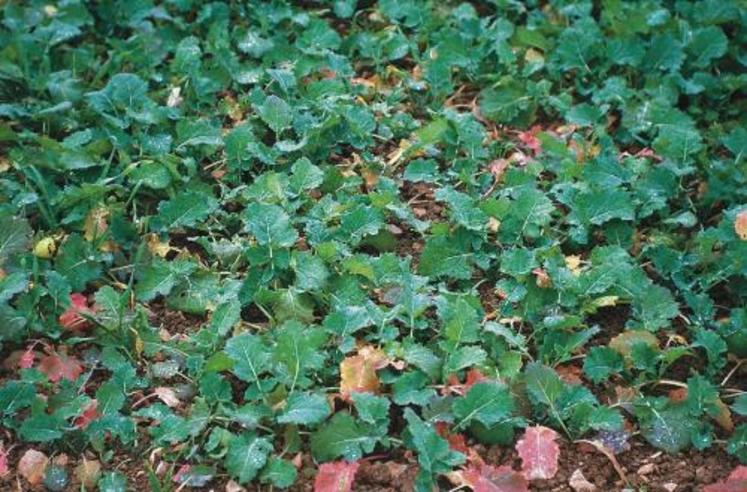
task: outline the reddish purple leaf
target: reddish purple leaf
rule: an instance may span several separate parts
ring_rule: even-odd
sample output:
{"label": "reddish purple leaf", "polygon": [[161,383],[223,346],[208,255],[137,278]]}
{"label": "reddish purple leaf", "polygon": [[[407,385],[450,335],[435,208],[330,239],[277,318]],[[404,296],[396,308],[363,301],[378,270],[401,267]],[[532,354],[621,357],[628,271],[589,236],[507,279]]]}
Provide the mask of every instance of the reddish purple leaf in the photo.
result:
{"label": "reddish purple leaf", "polygon": [[522,471],[527,480],[544,479],[550,479],[556,475],[558,468],[559,446],[555,440],[559,435],[553,430],[543,426],[533,426],[526,429],[524,436],[516,445],[516,449],[522,460]]}
{"label": "reddish purple leaf", "polygon": [[90,327],[90,323],[82,314],[90,315],[93,314],[93,310],[88,307],[87,298],[83,295],[79,293],[74,293],[70,295],[70,301],[71,305],[65,312],[60,315],[58,320],[61,326],[66,330],[77,331]]}
{"label": "reddish purple leaf", "polygon": [[703,490],[706,492],[743,492],[747,491],[747,466],[737,466],[725,481],[720,482],[706,486]]}
{"label": "reddish purple leaf", "polygon": [[528,492],[529,490],[527,481],[522,474],[515,471],[509,466],[506,465],[498,467],[483,464],[478,466],[472,465],[463,471],[463,477],[467,485],[471,486],[474,492]]}
{"label": "reddish purple leaf", "polygon": [[344,461],[326,463],[321,465],[315,480],[314,487],[314,492],[351,492],[354,478],[359,466],[358,462],[349,463]]}
{"label": "reddish purple leaf", "polygon": [[51,382],[57,382],[64,378],[74,382],[83,371],[83,367],[75,357],[69,356],[66,353],[50,350],[50,352],[42,357],[39,364],[38,369],[45,374]]}

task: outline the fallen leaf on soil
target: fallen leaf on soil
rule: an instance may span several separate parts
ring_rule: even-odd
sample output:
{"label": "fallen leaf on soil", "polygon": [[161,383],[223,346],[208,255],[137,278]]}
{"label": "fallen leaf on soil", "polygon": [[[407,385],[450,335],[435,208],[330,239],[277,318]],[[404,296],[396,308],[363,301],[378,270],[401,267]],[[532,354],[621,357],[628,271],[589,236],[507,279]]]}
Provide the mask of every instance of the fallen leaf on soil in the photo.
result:
{"label": "fallen leaf on soil", "polygon": [[228,492],[244,492],[247,490],[246,489],[233,480],[229,480],[226,485],[225,491]]}
{"label": "fallen leaf on soil", "polygon": [[358,462],[349,463],[344,461],[337,461],[339,462],[325,463],[320,466],[314,482],[314,492],[351,492],[354,478],[359,466]]}
{"label": "fallen leaf on soil", "polygon": [[709,485],[704,488],[702,492],[743,492],[747,491],[747,466],[737,466],[731,473],[727,479],[721,482]]}
{"label": "fallen leaf on soil", "polygon": [[27,480],[29,484],[34,485],[38,484],[43,479],[47,465],[49,461],[48,457],[43,453],[32,449],[28,449],[21,458],[18,464],[18,473]]}
{"label": "fallen leaf on soil", "polygon": [[387,366],[389,362],[387,357],[381,349],[377,349],[370,346],[360,348],[357,355],[345,358],[340,364],[340,373],[341,377],[340,390],[343,398],[348,400],[350,393],[355,392],[377,392],[380,384],[376,371]]}
{"label": "fallen leaf on soil", "polygon": [[60,325],[66,330],[76,331],[85,329],[90,327],[90,322],[83,315],[89,315],[93,314],[93,310],[88,307],[87,298],[83,295],[79,293],[74,293],[70,295],[70,300],[71,306],[64,312],[60,315],[58,320]]}
{"label": "fallen leaf on soil", "polygon": [[75,468],[75,477],[88,489],[93,489],[98,482],[101,475],[101,465],[99,461],[95,460],[87,460],[84,458],[82,462]]}
{"label": "fallen leaf on soil", "polygon": [[587,480],[580,469],[576,469],[571,476],[569,482],[569,486],[576,492],[593,492],[596,490],[596,486],[592,483]]}
{"label": "fallen leaf on soil", "polygon": [[0,478],[6,477],[9,473],[8,462],[8,452],[5,448],[2,442],[0,442]]}
{"label": "fallen leaf on soil", "polygon": [[638,468],[637,473],[640,476],[642,476],[650,474],[655,470],[655,465],[652,463],[648,463],[643,465]]}
{"label": "fallen leaf on soil", "polygon": [[154,392],[160,400],[168,406],[172,408],[178,407],[181,402],[173,389],[166,387],[155,387]]}
{"label": "fallen leaf on soil", "polygon": [[735,232],[742,241],[747,240],[747,210],[743,210],[737,214],[734,225]]}
{"label": "fallen leaf on soil", "polygon": [[553,430],[543,426],[535,426],[526,428],[523,438],[517,442],[515,448],[522,460],[522,471],[524,475],[528,480],[553,478],[557,472],[560,449],[558,444],[555,440],[559,435]]}
{"label": "fallen leaf on soil", "polygon": [[478,466],[472,465],[461,473],[464,483],[472,488],[474,492],[528,492],[529,490],[526,478],[520,473],[513,470],[510,466],[506,465],[498,467],[483,464]]}
{"label": "fallen leaf on soil", "polygon": [[38,366],[39,370],[46,375],[51,382],[57,382],[63,379],[67,379],[74,382],[83,371],[83,368],[79,361],[73,356],[68,356],[63,350],[57,351],[50,349],[49,353],[42,357]]}

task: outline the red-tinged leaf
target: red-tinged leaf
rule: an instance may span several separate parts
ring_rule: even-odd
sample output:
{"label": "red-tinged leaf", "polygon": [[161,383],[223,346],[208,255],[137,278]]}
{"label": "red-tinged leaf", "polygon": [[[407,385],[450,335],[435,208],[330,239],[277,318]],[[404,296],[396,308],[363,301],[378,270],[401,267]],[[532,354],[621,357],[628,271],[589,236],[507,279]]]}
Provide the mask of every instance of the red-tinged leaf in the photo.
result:
{"label": "red-tinged leaf", "polygon": [[466,390],[470,389],[473,385],[479,382],[484,381],[488,379],[479,369],[471,368],[467,373],[464,385]]}
{"label": "red-tinged leaf", "polygon": [[544,479],[549,479],[555,476],[558,470],[559,446],[555,440],[559,435],[553,430],[543,426],[535,426],[527,428],[522,439],[517,442],[516,449],[522,460],[522,471],[527,480]]}
{"label": "red-tinged leaf", "polygon": [[74,422],[74,426],[79,429],[84,429],[93,421],[98,419],[101,415],[98,411],[97,407],[98,403],[94,398],[87,406],[80,415],[76,418]]}
{"label": "red-tinged leaf", "polygon": [[747,210],[743,210],[737,214],[735,219],[734,228],[736,233],[741,240],[747,240]]}
{"label": "red-tinged leaf", "polygon": [[20,358],[18,363],[18,367],[22,369],[28,369],[34,366],[35,358],[35,353],[31,347],[24,351]]}
{"label": "red-tinged leaf", "polygon": [[465,437],[462,434],[450,432],[448,424],[444,422],[435,422],[435,428],[438,434],[448,442],[450,448],[466,455],[470,455],[470,451],[467,445]]}
{"label": "red-tinged leaf", "polygon": [[8,450],[6,450],[2,442],[0,442],[0,478],[3,478],[9,474],[8,459]]}
{"label": "red-tinged leaf", "polygon": [[46,375],[51,382],[57,382],[64,378],[74,382],[83,371],[83,367],[75,357],[69,356],[63,351],[61,353],[50,349],[50,352],[42,357],[37,368]]}
{"label": "red-tinged leaf", "polygon": [[705,492],[743,492],[747,491],[747,466],[737,466],[732,472],[726,480],[706,486],[703,490]]}
{"label": "red-tinged leaf", "polygon": [[539,131],[539,127],[533,127],[531,130],[524,132],[519,133],[518,137],[521,142],[532,151],[534,155],[538,155],[542,151],[541,144],[540,140],[536,137],[536,133]]}
{"label": "red-tinged leaf", "polygon": [[18,464],[18,473],[27,480],[29,484],[34,485],[39,484],[44,477],[46,468],[49,462],[48,457],[43,453],[32,449],[28,449],[21,458]]}
{"label": "red-tinged leaf", "polygon": [[85,329],[90,327],[90,322],[82,314],[89,315],[93,314],[93,310],[89,308],[86,297],[79,293],[74,293],[70,295],[70,301],[71,305],[64,313],[60,315],[58,320],[60,325],[66,330],[76,331]]}
{"label": "red-tinged leaf", "polygon": [[184,482],[187,475],[191,469],[191,465],[187,464],[183,464],[178,470],[172,479],[174,483],[180,483]]}
{"label": "red-tinged leaf", "polygon": [[463,477],[467,485],[471,486],[474,492],[528,492],[529,490],[527,481],[521,473],[514,471],[511,467],[506,465],[498,467],[483,464],[478,466],[472,465],[463,472]]}
{"label": "red-tinged leaf", "polygon": [[339,461],[337,462],[325,463],[321,465],[315,479],[314,488],[314,492],[351,492],[354,478],[359,466],[359,462],[351,462]]}

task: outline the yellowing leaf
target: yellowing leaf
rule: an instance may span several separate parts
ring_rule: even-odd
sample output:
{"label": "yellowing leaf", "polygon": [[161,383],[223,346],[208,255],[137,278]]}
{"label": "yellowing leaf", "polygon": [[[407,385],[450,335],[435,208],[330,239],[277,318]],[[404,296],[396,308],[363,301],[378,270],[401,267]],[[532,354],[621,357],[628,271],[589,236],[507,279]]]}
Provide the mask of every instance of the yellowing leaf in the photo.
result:
{"label": "yellowing leaf", "polygon": [[581,263],[582,261],[580,256],[574,255],[564,256],[566,266],[571,272],[575,276],[580,275],[581,271]]}
{"label": "yellowing leaf", "polygon": [[107,220],[109,216],[109,212],[105,207],[92,208],[86,217],[84,225],[84,238],[89,242],[101,237],[103,233],[107,230],[108,226]]}
{"label": "yellowing leaf", "polygon": [[611,348],[624,356],[630,356],[633,346],[639,343],[647,344],[653,348],[658,348],[659,346],[658,340],[655,335],[647,331],[633,330],[623,332],[611,339],[608,345]]}
{"label": "yellowing leaf", "polygon": [[340,373],[341,377],[340,390],[342,395],[345,399],[349,398],[350,393],[357,392],[377,392],[380,384],[376,371],[388,365],[389,361],[386,355],[382,350],[369,346],[365,346],[360,348],[357,355],[345,358],[340,365]]}

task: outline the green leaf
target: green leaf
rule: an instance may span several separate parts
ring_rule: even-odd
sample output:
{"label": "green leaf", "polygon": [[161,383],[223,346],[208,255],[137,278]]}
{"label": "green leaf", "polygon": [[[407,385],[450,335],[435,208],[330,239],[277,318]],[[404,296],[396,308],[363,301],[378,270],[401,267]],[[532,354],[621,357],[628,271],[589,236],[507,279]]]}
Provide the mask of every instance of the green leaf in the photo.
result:
{"label": "green leaf", "polygon": [[407,430],[409,438],[407,442],[409,447],[418,453],[418,463],[420,467],[418,483],[434,485],[434,474],[449,472],[454,467],[465,462],[465,456],[461,453],[452,450],[446,440],[439,436],[433,426],[420,419],[410,408],[406,408],[404,415],[408,425]]}
{"label": "green leaf", "polygon": [[63,436],[63,429],[66,423],[62,419],[53,415],[39,414],[30,417],[24,420],[19,429],[21,437],[26,440],[32,442],[48,442],[53,441]]}
{"label": "green leaf", "polygon": [[688,408],[684,405],[671,403],[667,398],[660,397],[656,398],[645,398],[635,403],[635,412],[640,424],[641,433],[646,440],[654,446],[670,453],[677,453],[689,445],[694,422],[688,414]]}
{"label": "green leaf", "polygon": [[266,438],[260,437],[253,433],[245,432],[240,435],[232,437],[229,444],[224,462],[226,470],[241,483],[246,483],[254,479],[258,473],[266,464],[268,455],[273,449],[272,444]]}
{"label": "green leaf", "polygon": [[180,282],[185,279],[197,269],[197,264],[190,260],[177,260],[168,262],[159,258],[155,258],[153,262],[145,268],[136,285],[135,289],[139,300],[144,301],[148,301],[153,299],[159,295],[168,295],[175,286]]}
{"label": "green leaf", "polygon": [[418,269],[419,273],[423,275],[437,277],[451,277],[457,279],[469,279],[472,275],[472,269],[470,265],[470,260],[472,254],[462,249],[456,241],[446,237],[438,236],[427,240],[419,261]]}
{"label": "green leaf", "polygon": [[25,219],[8,214],[3,214],[0,218],[0,229],[3,233],[0,242],[0,268],[14,254],[24,251],[28,246],[32,232],[31,228]]}
{"label": "green leaf", "polygon": [[272,247],[289,247],[293,245],[298,238],[298,234],[291,225],[289,216],[279,206],[260,203],[253,203],[246,207],[244,214],[244,219],[248,230],[255,238],[260,245],[266,245]]}
{"label": "green leaf", "polygon": [[99,492],[126,492],[128,486],[126,477],[118,472],[107,472],[102,475],[98,482],[98,488]]}
{"label": "green leaf", "polygon": [[323,260],[307,251],[293,252],[292,262],[296,277],[295,286],[302,291],[311,291],[323,289],[329,277],[329,272]]}
{"label": "green leaf", "polygon": [[695,66],[701,68],[707,67],[713,60],[721,57],[726,53],[728,45],[728,39],[722,30],[717,26],[709,26],[695,30],[687,49],[692,54],[691,63]]}
{"label": "green leaf", "polygon": [[220,205],[214,197],[201,193],[189,192],[179,194],[170,200],[160,203],[158,209],[159,213],[154,219],[154,228],[161,230],[172,230],[178,228],[191,227],[195,227],[216,211]]}
{"label": "green leaf", "polygon": [[271,355],[259,336],[248,333],[243,333],[228,340],[226,344],[225,351],[228,355],[235,363],[232,372],[243,381],[259,383],[260,376],[271,367]]}
{"label": "green leaf", "polygon": [[346,241],[356,244],[361,241],[364,237],[376,234],[384,225],[383,219],[379,210],[369,206],[360,205],[343,214],[339,231],[340,236]]}
{"label": "green leaf", "polygon": [[290,462],[281,458],[271,457],[262,471],[260,475],[260,480],[264,483],[270,483],[274,486],[282,489],[290,487],[297,480],[297,471],[294,465]]}
{"label": "green leaf", "polygon": [[360,419],[364,422],[382,427],[382,430],[386,431],[389,423],[389,416],[390,402],[386,397],[374,395],[370,393],[359,392],[351,393],[351,397],[354,403]]}
{"label": "green leaf", "polygon": [[452,406],[453,413],[457,419],[456,428],[464,428],[475,420],[489,427],[509,420],[514,409],[514,401],[508,388],[502,383],[487,381],[477,383],[472,386],[464,397],[455,400]]}
{"label": "green leaf", "polygon": [[276,133],[279,133],[290,126],[292,119],[292,114],[291,107],[282,99],[274,95],[270,95],[265,100],[257,109],[258,113],[263,121]]}
{"label": "green leaf", "polygon": [[284,424],[291,423],[305,425],[316,424],[327,418],[331,410],[329,405],[325,396],[318,394],[309,392],[293,393],[288,399],[286,406],[282,414],[277,417],[278,422]]}
{"label": "green leaf", "polygon": [[318,327],[307,327],[296,321],[288,321],[276,331],[276,343],[273,353],[273,357],[279,364],[277,375],[291,390],[297,387],[307,388],[313,382],[308,377],[308,372],[322,368],[326,355],[322,348],[327,339],[327,335]]}
{"label": "green leaf", "polygon": [[19,410],[29,406],[33,403],[36,397],[36,392],[33,385],[29,383],[20,381],[9,380],[0,387],[0,405],[3,415],[9,416],[14,414]]}
{"label": "green leaf", "polygon": [[86,242],[80,234],[71,234],[61,247],[59,252],[55,260],[55,267],[58,273],[64,276],[68,281],[72,290],[78,292],[84,290],[88,282],[98,278],[101,275],[102,269],[101,263],[97,260],[97,255],[93,250],[90,243]]}
{"label": "green leaf", "polygon": [[355,461],[361,458],[364,454],[372,451],[376,442],[376,438],[368,434],[348,413],[336,413],[324,426],[312,434],[310,442],[311,449],[314,459],[322,462],[330,461],[342,456],[349,461]]}
{"label": "green leaf", "polygon": [[599,347],[592,347],[588,352],[584,361],[583,369],[585,374],[596,384],[605,381],[612,375],[620,373],[624,367],[624,360],[620,354],[609,347],[601,346]]}

